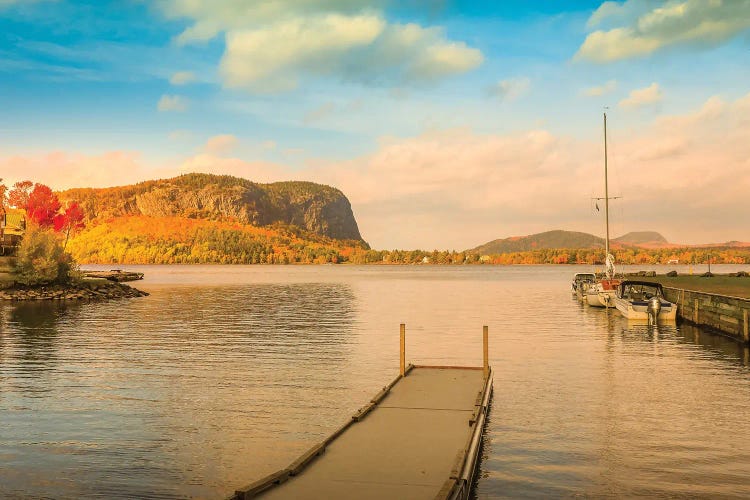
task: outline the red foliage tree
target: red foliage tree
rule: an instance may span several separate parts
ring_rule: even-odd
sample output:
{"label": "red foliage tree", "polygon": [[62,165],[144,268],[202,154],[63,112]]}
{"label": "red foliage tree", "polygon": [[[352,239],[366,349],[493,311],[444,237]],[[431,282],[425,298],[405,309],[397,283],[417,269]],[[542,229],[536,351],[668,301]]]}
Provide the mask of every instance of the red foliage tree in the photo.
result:
{"label": "red foliage tree", "polygon": [[12,207],[23,209],[26,209],[28,204],[30,191],[34,185],[32,182],[27,180],[27,181],[16,182],[8,195],[8,204]]}
{"label": "red foliage tree", "polygon": [[2,179],[0,179],[0,213],[4,210],[6,203],[7,186],[4,184],[2,184]]}
{"label": "red foliage tree", "polygon": [[25,207],[28,218],[43,228],[48,228],[54,226],[54,219],[61,207],[61,204],[58,198],[48,186],[37,183],[28,195],[28,200]]}
{"label": "red foliage tree", "polygon": [[63,213],[58,214],[53,219],[54,230],[60,232],[65,232],[65,243],[63,248],[66,248],[70,233],[85,228],[84,219],[84,214],[83,210],[77,202],[71,202]]}

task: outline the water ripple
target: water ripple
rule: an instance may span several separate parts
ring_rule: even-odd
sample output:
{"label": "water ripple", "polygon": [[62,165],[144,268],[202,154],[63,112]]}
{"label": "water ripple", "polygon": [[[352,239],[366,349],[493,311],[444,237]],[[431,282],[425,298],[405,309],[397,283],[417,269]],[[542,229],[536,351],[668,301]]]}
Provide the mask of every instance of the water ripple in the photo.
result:
{"label": "water ripple", "polygon": [[406,322],[408,360],[421,363],[476,364],[481,363],[481,326],[489,324],[495,389],[476,496],[480,498],[560,496],[748,497],[750,469],[750,362],[747,348],[685,325],[656,328],[629,324],[613,311],[593,310],[570,298],[568,283],[574,267],[386,267],[157,266],[140,268],[148,278],[137,286],[152,293],[148,298],[93,304],[1,304],[0,318],[0,497],[111,498],[216,498],[284,465],[335,428],[393,377],[398,368],[398,323]]}

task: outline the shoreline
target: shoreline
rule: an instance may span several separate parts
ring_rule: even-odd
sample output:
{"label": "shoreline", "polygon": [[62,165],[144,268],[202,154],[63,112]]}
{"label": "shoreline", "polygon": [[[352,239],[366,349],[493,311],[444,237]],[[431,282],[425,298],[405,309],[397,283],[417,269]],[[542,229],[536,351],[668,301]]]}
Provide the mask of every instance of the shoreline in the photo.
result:
{"label": "shoreline", "polygon": [[8,288],[0,289],[0,301],[16,302],[23,301],[61,301],[78,300],[91,301],[142,297],[150,294],[125,284],[103,280],[87,280],[82,282],[64,285],[49,285],[33,287],[21,286],[12,286]]}

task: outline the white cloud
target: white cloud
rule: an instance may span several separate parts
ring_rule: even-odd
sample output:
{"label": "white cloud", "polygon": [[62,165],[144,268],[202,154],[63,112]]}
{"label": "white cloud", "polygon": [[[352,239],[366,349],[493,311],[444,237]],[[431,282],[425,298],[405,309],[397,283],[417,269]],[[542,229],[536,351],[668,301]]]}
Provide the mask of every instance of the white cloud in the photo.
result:
{"label": "white cloud", "polygon": [[591,97],[602,96],[610,93],[614,91],[617,87],[617,80],[608,80],[604,85],[590,87],[582,91],[583,95]]}
{"label": "white cloud", "polygon": [[158,111],[169,111],[182,112],[187,110],[189,104],[187,99],[181,96],[177,95],[162,95],[160,99],[157,104]]}
{"label": "white cloud", "polygon": [[630,109],[637,108],[662,101],[663,95],[659,85],[655,82],[647,87],[640,89],[635,89],[630,92],[627,98],[624,99],[619,102],[619,106],[626,109]]}
{"label": "white cloud", "polygon": [[[508,135],[478,134],[464,128],[426,133],[412,138],[385,140],[373,155],[327,166],[314,173],[313,180],[334,184],[349,196],[364,237],[376,248],[465,248],[494,238],[559,228],[603,233],[602,220],[588,213],[588,198],[602,188],[601,141],[577,141],[540,130]],[[616,148],[610,149],[610,191],[624,196],[617,211],[622,214],[614,223],[617,231],[644,230],[643,220],[675,242],[695,243],[722,242],[730,239],[747,240],[746,229],[736,217],[725,217],[729,213],[744,213],[750,181],[750,143],[746,138],[750,131],[750,94],[742,99],[729,103],[712,97],[697,112],[661,118],[643,128],[622,133],[613,127]],[[705,196],[719,191],[723,196]]]}
{"label": "white cloud", "polygon": [[203,148],[208,154],[217,155],[222,155],[230,152],[234,149],[238,142],[238,140],[236,136],[229,134],[223,134],[209,138]]}
{"label": "white cloud", "polygon": [[29,155],[18,155],[3,157],[0,153],[0,169],[3,173],[7,182],[13,178],[13,182],[28,179],[46,184],[55,189],[65,189],[75,187],[104,187],[122,185],[152,178],[162,178],[165,171],[158,167],[152,168],[146,165],[139,153],[130,151],[112,151],[94,155],[87,155],[74,152],[54,151],[49,153]]}
{"label": "white cloud", "polygon": [[[320,182],[339,187],[349,197],[363,235],[375,248],[467,248],[494,238],[560,228],[602,233],[602,219],[588,211],[590,195],[602,189],[601,139],[580,141],[539,129],[510,134],[481,134],[468,129],[431,131],[414,137],[382,139],[376,152],[346,161],[311,160],[305,151],[297,151],[304,168],[298,169],[255,159],[262,158],[262,148],[276,148],[273,144],[258,143],[249,159],[225,157],[205,150],[186,159],[156,165],[146,163],[137,153],[117,151],[94,156],[60,152],[28,156],[0,154],[0,171],[7,182],[30,178],[58,188],[121,185],[154,178],[164,178],[192,171],[234,175],[262,182],[293,179]],[[616,233],[653,228],[664,233],[671,242],[702,243],[749,239],[742,217],[747,211],[747,194],[750,190],[750,94],[733,102],[713,96],[691,113],[662,117],[636,129],[618,129],[615,122],[610,128],[610,192],[623,196],[613,222]],[[293,155],[280,147],[277,154]]]}
{"label": "white cloud", "polygon": [[623,3],[605,2],[594,12],[589,20],[589,26],[593,27],[609,22],[612,29],[595,31],[589,34],[575,56],[576,59],[583,59],[601,63],[649,55],[665,47],[687,45],[710,47],[720,45],[742,32],[750,29],[750,0],[672,0],[657,2],[647,2],[643,0],[628,0]]}
{"label": "white cloud", "polygon": [[277,0],[273,2],[248,2],[236,0],[203,1],[199,0],[164,0],[158,4],[169,18],[191,18],[195,23],[178,36],[177,41],[182,44],[207,41],[225,32],[225,50],[219,67],[225,85],[258,93],[281,92],[296,88],[303,77],[332,77],[347,81],[394,85],[409,82],[435,81],[472,70],[484,62],[481,52],[461,42],[447,39],[442,28],[387,22],[381,12],[373,8],[379,4],[362,0]]}
{"label": "white cloud", "polygon": [[512,101],[527,93],[530,87],[530,80],[527,78],[514,78],[500,81],[488,88],[487,91],[488,95],[496,97],[506,101]]}
{"label": "white cloud", "polygon": [[[407,71],[408,76],[416,80],[431,80],[467,72],[481,65],[484,59],[480,51],[469,47],[464,42],[448,42],[438,41],[433,44],[425,46],[414,59]],[[404,65],[409,65],[409,61],[404,61]]]}
{"label": "white cloud", "polygon": [[188,18],[193,20],[194,24],[182,32],[177,38],[179,44],[201,43],[210,40],[224,31],[229,31],[263,27],[280,21],[313,16],[322,13],[337,12],[345,14],[352,14],[375,8],[384,2],[368,0],[286,0],[260,1],[233,0],[159,0],[158,5],[166,16],[173,19]]}
{"label": "white cloud", "polygon": [[173,74],[170,78],[170,83],[174,85],[184,85],[193,82],[196,78],[194,73],[190,71],[180,71]]}
{"label": "white cloud", "polygon": [[385,27],[385,22],[377,16],[368,15],[352,17],[334,14],[305,19],[298,18],[261,29],[228,32],[226,39],[226,50],[221,62],[221,71],[228,87],[242,87],[255,91],[270,92],[295,89],[299,73],[311,73],[326,74],[337,70],[337,62],[346,52],[358,47],[370,44],[378,37]]}

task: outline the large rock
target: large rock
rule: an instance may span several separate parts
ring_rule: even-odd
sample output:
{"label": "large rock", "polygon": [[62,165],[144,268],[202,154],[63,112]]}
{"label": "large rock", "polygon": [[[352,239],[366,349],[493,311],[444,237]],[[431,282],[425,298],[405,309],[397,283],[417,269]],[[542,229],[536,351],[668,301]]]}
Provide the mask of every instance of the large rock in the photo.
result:
{"label": "large rock", "polygon": [[260,184],[234,177],[203,174],[188,174],[172,179],[150,181],[131,186],[100,189],[73,189],[60,193],[61,200],[79,200],[90,219],[113,217],[128,215],[163,216],[178,216],[211,219],[233,219],[242,223],[262,226],[275,223],[292,224],[311,232],[337,239],[362,240],[349,200],[341,191],[332,187],[308,182],[282,182],[267,184]]}

